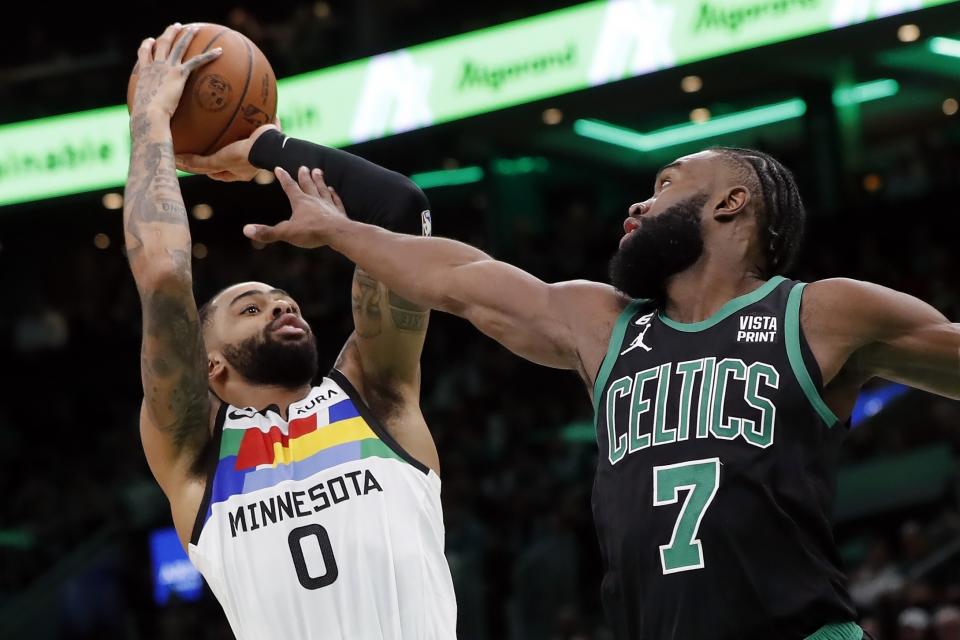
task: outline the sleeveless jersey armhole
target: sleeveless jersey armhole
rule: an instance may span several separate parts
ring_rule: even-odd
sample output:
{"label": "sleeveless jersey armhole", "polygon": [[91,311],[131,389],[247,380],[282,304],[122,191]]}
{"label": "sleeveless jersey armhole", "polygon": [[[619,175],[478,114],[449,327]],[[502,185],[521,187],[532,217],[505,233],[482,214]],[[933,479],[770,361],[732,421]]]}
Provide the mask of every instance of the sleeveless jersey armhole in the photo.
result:
{"label": "sleeveless jersey armhole", "polygon": [[593,398],[595,416],[599,409],[599,399],[619,354],[629,320],[643,304],[649,301],[645,299],[632,300],[622,311],[615,322],[608,344],[608,348],[595,378]]}
{"label": "sleeveless jersey armhole", "polygon": [[199,506],[190,539],[190,544],[197,545],[205,522],[211,496],[215,473],[219,462],[224,423],[228,404],[222,400],[215,421],[214,432],[210,441],[205,464],[205,486],[203,496]]}
{"label": "sleeveless jersey armhole", "polygon": [[785,338],[787,354],[791,367],[806,397],[828,428],[835,426],[839,420],[823,399],[821,394],[822,378],[818,365],[803,335],[800,319],[800,311],[803,291],[807,283],[797,283],[792,288],[788,298],[785,315]]}
{"label": "sleeveless jersey armhole", "polygon": [[430,469],[406,451],[389,433],[375,416],[363,400],[359,393],[345,375],[338,370],[332,368],[328,375],[346,392],[362,417],[381,441],[398,457],[426,475],[430,474]]}

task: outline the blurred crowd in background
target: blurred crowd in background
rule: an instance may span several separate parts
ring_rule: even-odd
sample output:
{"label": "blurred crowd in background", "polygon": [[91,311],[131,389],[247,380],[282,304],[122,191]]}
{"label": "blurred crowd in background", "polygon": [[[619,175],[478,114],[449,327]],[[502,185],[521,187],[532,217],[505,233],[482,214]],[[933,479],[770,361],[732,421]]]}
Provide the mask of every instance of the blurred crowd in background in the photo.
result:
{"label": "blurred crowd in background", "polygon": [[520,2],[493,0],[474,5],[428,0],[325,0],[239,5],[232,1],[214,0],[200,4],[171,0],[161,5],[141,6],[120,16],[106,16],[109,21],[121,20],[122,28],[105,28],[104,16],[86,4],[57,6],[55,21],[48,18],[43,7],[24,7],[26,19],[19,22],[17,35],[0,41],[0,121],[15,121],[27,114],[38,116],[60,113],[64,103],[80,109],[121,103],[125,97],[126,77],[136,60],[136,49],[143,37],[159,35],[165,25],[157,21],[173,14],[183,22],[217,22],[244,33],[266,54],[278,78],[512,20],[575,4],[578,0],[527,0]]}
{"label": "blurred crowd in background", "polygon": [[[114,243],[104,249],[50,236],[48,229],[26,223],[16,244],[6,239],[0,260],[9,312],[0,316],[0,353],[7,371],[0,411],[0,456],[8,489],[0,506],[3,537],[0,541],[0,608],[43,576],[56,589],[43,619],[66,638],[230,638],[220,607],[208,593],[201,603],[158,608],[152,604],[145,532],[170,523],[165,501],[150,476],[140,448],[136,417],[141,396],[138,367],[139,301],[119,243],[119,213],[98,213],[113,216]],[[606,638],[597,588],[601,572],[589,501],[596,451],[588,396],[575,374],[540,368],[521,360],[455,318],[434,313],[423,359],[423,407],[441,454],[448,556],[458,595],[461,638],[574,639]],[[923,164],[929,152],[908,160],[911,179],[923,181],[922,195],[881,192],[859,209],[812,218],[798,279],[837,276],[863,278],[917,295],[953,318],[960,318],[959,266],[948,213],[959,194],[960,148],[943,148],[934,163]],[[876,640],[947,640],[960,638],[960,573],[956,558],[918,575],[918,566],[960,538],[957,478],[950,489],[931,501],[843,523],[838,532],[855,600]],[[491,203],[478,185],[462,194],[431,190],[437,231],[470,242],[549,281],[580,277],[603,280],[627,204],[646,195],[627,183],[614,195],[586,185],[559,184],[541,189],[549,225],[519,223],[493,243],[477,222]],[[200,302],[226,284],[256,278],[283,287],[297,299],[318,335],[322,363],[331,363],[352,327],[349,303],[350,264],[328,250],[304,251],[285,246],[256,248],[240,236],[238,219],[265,213],[225,211],[207,222],[193,222],[195,234],[208,237],[205,257],[194,260],[195,288]],[[844,466],[940,443],[960,455],[960,403],[913,391],[899,401],[908,411],[885,411],[854,428],[844,449]],[[274,183],[277,212],[281,216],[287,204]],[[603,208],[609,201],[620,201],[622,209]],[[221,189],[265,189],[252,184]],[[65,556],[80,567],[62,568]],[[69,577],[46,575],[54,567]]]}
{"label": "blurred crowd in background", "polygon": [[[207,590],[199,602],[154,603],[147,536],[170,523],[168,508],[145,463],[138,434],[140,317],[138,297],[122,249],[120,213],[101,208],[98,193],[20,207],[0,217],[0,280],[8,311],[0,315],[0,360],[6,369],[0,395],[0,638],[5,618],[28,620],[33,638],[175,640],[232,638],[220,606]],[[596,451],[589,397],[575,374],[538,367],[516,357],[456,318],[434,313],[423,357],[422,406],[440,450],[447,552],[459,603],[459,637],[463,640],[604,640],[608,638],[599,598],[601,564],[589,504]],[[863,625],[876,640],[960,640],[960,407],[960,403],[912,390],[853,428],[843,451],[840,473],[872,467],[881,475],[905,457],[937,448],[953,465],[947,481],[921,498],[838,516],[837,539]],[[842,178],[842,204],[834,211],[813,205],[803,259],[792,277],[808,281],[837,275],[868,280],[917,296],[960,321],[960,266],[955,233],[960,195],[960,138],[932,130],[873,142],[861,172]],[[617,245],[628,204],[647,198],[653,176],[552,159],[548,173],[431,190],[435,233],[469,242],[548,281],[582,278],[606,281],[606,263]],[[252,37],[281,77],[573,4],[558,0],[490,1],[479,5],[423,0],[320,1],[243,8],[222,2],[184,5],[184,20],[218,20]],[[262,280],[291,292],[317,334],[322,368],[332,363],[352,328],[349,293],[352,266],[331,251],[252,246],[240,233],[241,223],[277,221],[289,208],[277,185],[212,185],[203,177],[182,181],[187,206],[209,201],[217,215],[193,220],[195,292],[199,303],[234,281]],[[57,21],[26,20],[16,38],[0,40],[0,122],[121,103],[139,39],[158,30],[154,7],[126,11],[123,30],[99,28],[103,17],[80,5],[63,7]],[[819,203],[817,169],[803,149],[763,144],[757,143],[793,168],[808,203]],[[369,147],[375,160],[408,173],[420,149],[402,141]],[[894,486],[909,487],[922,477],[890,470]],[[436,137],[457,137],[449,127]]]}

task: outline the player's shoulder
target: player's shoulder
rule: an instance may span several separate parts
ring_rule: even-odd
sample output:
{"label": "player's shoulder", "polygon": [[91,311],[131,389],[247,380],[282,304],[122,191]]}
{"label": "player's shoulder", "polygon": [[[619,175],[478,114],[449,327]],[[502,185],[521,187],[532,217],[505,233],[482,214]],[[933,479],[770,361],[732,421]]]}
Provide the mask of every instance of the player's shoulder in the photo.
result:
{"label": "player's shoulder", "polygon": [[552,293],[557,301],[564,304],[577,306],[586,305],[595,312],[607,310],[619,313],[632,301],[610,285],[594,281],[580,279],[555,283],[551,285]]}
{"label": "player's shoulder", "polygon": [[856,279],[844,277],[833,277],[810,282],[805,289],[808,293],[816,291],[816,292],[827,295],[868,295],[872,292],[876,292],[884,290],[890,291],[889,289],[873,283]]}
{"label": "player's shoulder", "polygon": [[806,286],[803,298],[803,305],[829,310],[834,314],[845,314],[849,317],[855,317],[863,314],[872,315],[878,312],[889,311],[889,305],[901,302],[910,296],[884,286],[869,282],[850,278],[838,277],[814,281]]}
{"label": "player's shoulder", "polygon": [[807,324],[836,333],[855,335],[864,343],[921,324],[942,322],[946,320],[941,314],[928,304],[908,294],[874,283],[847,278],[832,278],[813,282],[807,286],[803,298],[802,319]]}
{"label": "player's shoulder", "polygon": [[571,280],[551,285],[552,309],[561,316],[564,324],[572,332],[580,352],[589,351],[589,345],[579,344],[584,340],[591,343],[598,338],[606,349],[606,341],[617,319],[625,308],[630,304],[631,299],[625,296],[610,285],[588,280]]}

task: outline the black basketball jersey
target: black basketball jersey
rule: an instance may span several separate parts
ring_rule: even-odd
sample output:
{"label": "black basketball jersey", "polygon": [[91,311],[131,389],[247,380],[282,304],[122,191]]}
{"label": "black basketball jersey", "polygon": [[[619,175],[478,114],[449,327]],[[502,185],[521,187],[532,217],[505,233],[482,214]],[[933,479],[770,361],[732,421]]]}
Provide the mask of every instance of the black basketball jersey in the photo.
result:
{"label": "black basketball jersey", "polygon": [[[754,291],[730,301],[709,319],[688,325],[671,321],[650,301],[632,301],[617,320],[593,391],[600,458],[593,489],[593,510],[605,568],[602,590],[603,603],[617,638],[633,640],[803,639],[829,624],[855,620],[832,534],[831,517],[838,450],[847,430],[821,399],[821,374],[800,328],[799,313],[804,285],[776,276]],[[859,627],[848,623],[815,637],[859,638]]]}

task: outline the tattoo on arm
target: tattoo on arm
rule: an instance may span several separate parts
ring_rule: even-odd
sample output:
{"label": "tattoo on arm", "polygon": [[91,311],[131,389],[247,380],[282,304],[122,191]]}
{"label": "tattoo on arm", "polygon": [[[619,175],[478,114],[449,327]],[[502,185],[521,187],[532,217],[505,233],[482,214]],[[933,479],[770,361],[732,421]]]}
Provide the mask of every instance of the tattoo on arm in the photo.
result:
{"label": "tattoo on arm", "polygon": [[382,320],[380,306],[381,297],[379,283],[357,267],[354,279],[356,284],[352,293],[352,305],[354,316],[355,326],[358,336],[365,338],[377,337],[382,331]]}
{"label": "tattoo on arm", "polygon": [[146,229],[151,225],[163,225],[157,233],[151,234],[150,238],[169,250],[190,250],[188,219],[177,181],[171,135],[166,131],[155,130],[156,126],[146,114],[135,114],[131,120],[132,150],[128,178],[125,190],[124,224],[127,235],[127,251],[131,265],[135,264],[144,246]]}
{"label": "tattoo on arm", "polygon": [[206,355],[198,315],[191,293],[159,291],[147,292],[144,301],[144,337],[141,366],[146,401],[151,416],[158,429],[171,435],[176,449],[181,452],[185,447],[198,448],[207,439],[210,408],[206,376]]}
{"label": "tattoo on arm", "polygon": [[392,319],[395,327],[401,331],[422,332],[426,331],[429,310],[423,308],[403,298],[389,290],[389,301]]}
{"label": "tattoo on arm", "polygon": [[[166,124],[135,110],[131,123],[132,148],[128,179],[125,189],[124,223],[128,257],[138,288],[143,308],[143,341],[141,355],[141,370],[146,409],[155,428],[169,436],[176,452],[199,451],[209,438],[210,403],[207,380],[207,361],[197,309],[191,286],[191,243],[188,220],[177,180],[171,134]],[[147,279],[158,255],[167,259],[162,267],[171,278]]]}
{"label": "tattoo on arm", "polygon": [[355,271],[352,291],[355,332],[341,354],[342,359],[355,358],[360,362],[368,400],[379,406],[398,406],[402,399],[401,390],[419,389],[419,361],[428,325],[429,311],[418,306],[391,291],[381,282],[374,279],[358,267]]}
{"label": "tattoo on arm", "polygon": [[357,333],[362,338],[376,337],[383,332],[383,320],[381,306],[384,291],[386,292],[390,311],[390,319],[394,328],[398,330],[419,333],[426,331],[429,311],[382,287],[381,283],[373,279],[363,269],[357,268],[355,272],[355,284],[352,295],[352,303]]}

